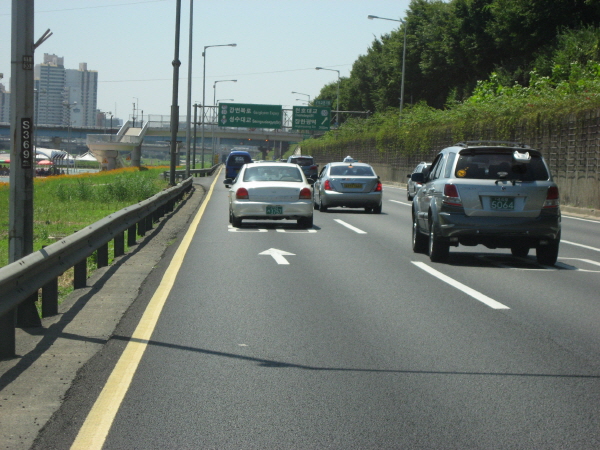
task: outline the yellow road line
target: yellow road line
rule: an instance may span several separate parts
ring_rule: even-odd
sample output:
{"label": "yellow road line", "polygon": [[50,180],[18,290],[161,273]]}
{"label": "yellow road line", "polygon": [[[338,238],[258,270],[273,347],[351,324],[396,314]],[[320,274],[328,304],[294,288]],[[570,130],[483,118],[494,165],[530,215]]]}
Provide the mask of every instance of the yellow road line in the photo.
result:
{"label": "yellow road line", "polygon": [[215,184],[219,177],[221,170],[220,168],[211,186],[206,198],[185,235],[165,273],[161,282],[149,303],[129,342],[107,381],[103,389],[91,410],[71,447],[72,450],[86,450],[101,449],[116,415],[147,346],[180,267],[213,192]]}

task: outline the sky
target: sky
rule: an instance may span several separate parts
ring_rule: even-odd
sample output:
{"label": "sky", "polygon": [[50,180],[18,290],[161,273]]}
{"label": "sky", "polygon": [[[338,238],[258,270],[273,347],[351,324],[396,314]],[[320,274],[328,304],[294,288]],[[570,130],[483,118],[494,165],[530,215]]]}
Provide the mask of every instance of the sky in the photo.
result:
{"label": "sky", "polygon": [[[205,104],[212,105],[214,100],[242,103],[280,105],[291,108],[317,96],[324,85],[337,81],[337,69],[342,77],[348,77],[355,59],[366,54],[374,39],[396,30],[401,23],[385,20],[367,20],[368,14],[397,20],[404,17],[411,0],[196,0],[193,4],[191,103],[202,103],[204,62],[206,66],[204,89]],[[139,114],[169,116],[172,105],[176,26],[176,0],[38,0],[34,2],[35,19],[34,42],[48,29],[54,34],[35,50],[34,64],[42,63],[44,52],[64,58],[65,69],[78,69],[80,63],[85,62],[89,70],[98,71],[98,108],[125,120],[133,114],[134,103]],[[181,0],[178,100],[180,117],[187,114],[190,28],[190,0]],[[8,90],[11,71],[11,18],[12,0],[0,0],[0,71],[5,77],[0,81]],[[233,43],[237,46],[208,47],[204,59],[202,55],[205,46],[219,46]],[[315,70],[317,66],[331,70]]]}

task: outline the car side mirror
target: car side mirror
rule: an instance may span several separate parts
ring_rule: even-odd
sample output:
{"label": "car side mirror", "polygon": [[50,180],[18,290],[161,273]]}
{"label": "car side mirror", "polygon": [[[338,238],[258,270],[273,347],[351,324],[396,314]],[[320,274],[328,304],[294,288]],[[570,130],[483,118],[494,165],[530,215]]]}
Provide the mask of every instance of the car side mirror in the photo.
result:
{"label": "car side mirror", "polygon": [[229,178],[227,178],[222,182],[224,183],[226,187],[230,187],[233,183],[233,179]]}
{"label": "car side mirror", "polygon": [[425,175],[422,173],[412,173],[410,177],[411,181],[419,183],[423,183],[425,180]]}
{"label": "car side mirror", "polygon": [[316,181],[315,178],[314,179],[312,175],[311,177],[307,178],[307,180],[308,184],[313,185],[314,185],[315,181]]}

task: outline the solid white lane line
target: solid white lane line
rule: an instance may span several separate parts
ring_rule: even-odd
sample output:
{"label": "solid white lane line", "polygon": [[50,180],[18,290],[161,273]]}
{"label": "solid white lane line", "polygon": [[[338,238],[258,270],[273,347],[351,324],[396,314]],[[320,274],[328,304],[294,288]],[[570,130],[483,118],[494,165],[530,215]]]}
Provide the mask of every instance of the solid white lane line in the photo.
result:
{"label": "solid white lane line", "polygon": [[563,240],[561,238],[561,241],[559,242],[567,244],[584,248],[591,250],[600,252],[600,248],[597,248],[585,245],[572,242]]}
{"label": "solid white lane line", "polygon": [[510,309],[510,308],[475,290],[447,276],[425,264],[421,262],[412,261],[413,264],[429,273],[439,279],[469,295],[479,301],[494,309]]}
{"label": "solid white lane line", "polygon": [[353,231],[354,231],[359,234],[366,234],[368,233],[355,227],[339,219],[334,219],[334,221],[335,221]]}

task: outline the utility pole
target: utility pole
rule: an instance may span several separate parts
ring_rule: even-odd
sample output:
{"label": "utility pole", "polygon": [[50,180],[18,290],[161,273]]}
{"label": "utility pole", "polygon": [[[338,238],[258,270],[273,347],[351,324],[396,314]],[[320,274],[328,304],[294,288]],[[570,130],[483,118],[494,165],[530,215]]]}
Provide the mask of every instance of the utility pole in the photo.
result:
{"label": "utility pole", "polygon": [[[11,79],[11,153],[9,219],[9,264],[14,262],[33,252],[33,178],[34,156],[33,138],[34,118],[34,79],[33,74],[35,45],[33,40],[34,22],[34,0],[12,0]],[[14,331],[15,325],[24,327],[42,325],[35,307],[36,293],[20,305],[15,313],[6,314],[0,322],[0,329],[6,330],[2,335],[2,342],[0,346],[0,356],[15,356],[15,342]]]}
{"label": "utility pole", "polygon": [[171,113],[171,136],[170,149],[171,153],[170,164],[170,176],[169,180],[171,186],[176,186],[175,175],[175,171],[177,156],[177,140],[179,115],[178,94],[179,68],[181,64],[179,57],[180,30],[181,6],[181,0],[177,0],[176,5],[176,22],[175,41],[174,58],[172,62],[173,68],[173,87]]}

